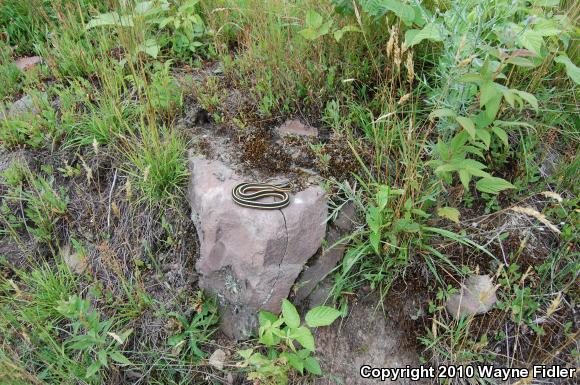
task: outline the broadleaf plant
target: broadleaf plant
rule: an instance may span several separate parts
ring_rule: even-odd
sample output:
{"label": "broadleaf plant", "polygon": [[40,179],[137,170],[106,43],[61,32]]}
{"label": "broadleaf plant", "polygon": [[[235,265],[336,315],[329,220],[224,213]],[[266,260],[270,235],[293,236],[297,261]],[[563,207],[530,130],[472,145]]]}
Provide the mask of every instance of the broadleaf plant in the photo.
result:
{"label": "broadleaf plant", "polygon": [[237,353],[244,359],[239,365],[244,368],[249,368],[248,379],[257,383],[280,384],[287,384],[289,370],[293,369],[303,375],[305,371],[313,375],[321,375],[322,371],[316,358],[311,355],[315,350],[315,343],[311,328],[331,325],[342,313],[337,310],[327,306],[316,307],[307,312],[305,319],[306,325],[302,325],[300,316],[295,306],[285,298],[282,303],[282,313],[279,317],[269,311],[260,311],[258,316],[259,324],[258,341],[265,347],[266,355],[260,347],[243,350]]}

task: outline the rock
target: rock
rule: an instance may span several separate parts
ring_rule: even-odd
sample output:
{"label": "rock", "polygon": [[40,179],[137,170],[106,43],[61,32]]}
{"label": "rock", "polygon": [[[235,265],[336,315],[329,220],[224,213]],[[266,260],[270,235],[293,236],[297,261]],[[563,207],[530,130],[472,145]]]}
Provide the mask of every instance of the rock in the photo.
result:
{"label": "rock", "polygon": [[298,120],[291,120],[289,119],[276,129],[277,133],[282,137],[289,136],[316,137],[317,137],[318,133],[317,128],[304,124]]}
{"label": "rock", "polygon": [[[295,302],[300,303],[311,293],[318,283],[322,281],[335,267],[344,255],[346,244],[342,239],[348,234],[350,234],[354,225],[355,211],[355,206],[351,203],[346,203],[340,211],[335,221],[329,224],[325,240],[326,246],[323,251],[305,270],[300,277],[296,286],[298,287],[295,297]],[[318,298],[315,302],[319,302]]]}
{"label": "rock", "polygon": [[222,350],[220,349],[216,349],[209,358],[209,364],[213,367],[219,370],[223,370],[226,357],[226,353]]}
{"label": "rock", "polygon": [[27,114],[32,114],[34,115],[40,113],[40,111],[36,105],[34,100],[31,95],[26,95],[21,98],[13,103],[8,110],[7,117],[12,118]]}
{"label": "rock", "polygon": [[88,267],[88,261],[86,256],[74,250],[71,250],[70,246],[61,250],[63,258],[66,264],[71,270],[77,274],[81,275],[85,273]]}
{"label": "rock", "polygon": [[16,67],[17,67],[22,71],[26,70],[42,62],[42,58],[38,56],[33,56],[31,57],[25,57],[17,59],[14,63]]}
{"label": "rock", "polygon": [[219,160],[209,160],[202,157],[191,157],[190,162],[190,176],[189,198],[192,209],[192,218],[195,222],[200,242],[200,256],[195,268],[200,275],[199,286],[218,297],[222,310],[222,330],[231,337],[238,338],[248,337],[257,325],[256,312],[261,309],[279,313],[282,300],[288,296],[291,288],[306,262],[320,247],[325,234],[327,210],[325,192],[318,186],[311,187],[292,195],[290,205],[281,210],[262,210],[240,207],[233,202],[231,192],[234,186],[246,179]]}
{"label": "rock", "polygon": [[456,318],[463,316],[482,314],[488,312],[493,306],[497,300],[496,295],[496,289],[491,278],[487,275],[473,275],[466,280],[465,284],[461,287],[460,291],[449,298],[446,304],[447,311]]}

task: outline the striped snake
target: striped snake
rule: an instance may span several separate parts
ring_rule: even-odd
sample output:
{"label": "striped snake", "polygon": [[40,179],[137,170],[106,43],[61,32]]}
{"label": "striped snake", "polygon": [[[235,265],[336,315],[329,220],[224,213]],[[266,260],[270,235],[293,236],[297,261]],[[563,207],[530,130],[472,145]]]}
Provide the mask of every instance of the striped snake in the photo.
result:
{"label": "striped snake", "polygon": [[[291,190],[288,183],[285,183],[277,185],[264,183],[240,183],[233,188],[232,193],[233,200],[238,204],[245,207],[260,209],[281,209],[287,206],[290,200],[288,193]],[[261,201],[259,200],[266,197],[280,198],[279,200],[268,202]]]}

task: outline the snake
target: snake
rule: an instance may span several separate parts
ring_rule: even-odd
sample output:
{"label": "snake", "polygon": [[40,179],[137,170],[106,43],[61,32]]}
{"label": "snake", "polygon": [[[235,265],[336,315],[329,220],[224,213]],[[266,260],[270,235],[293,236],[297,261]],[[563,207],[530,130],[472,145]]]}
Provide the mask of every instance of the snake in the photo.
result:
{"label": "snake", "polygon": [[[237,185],[233,188],[232,193],[233,200],[240,206],[258,209],[264,209],[268,210],[275,209],[281,209],[289,205],[290,199],[288,194],[291,190],[288,183],[279,184],[257,183],[249,183],[245,182]],[[261,201],[261,199],[266,197],[280,198],[279,200],[268,202]]]}

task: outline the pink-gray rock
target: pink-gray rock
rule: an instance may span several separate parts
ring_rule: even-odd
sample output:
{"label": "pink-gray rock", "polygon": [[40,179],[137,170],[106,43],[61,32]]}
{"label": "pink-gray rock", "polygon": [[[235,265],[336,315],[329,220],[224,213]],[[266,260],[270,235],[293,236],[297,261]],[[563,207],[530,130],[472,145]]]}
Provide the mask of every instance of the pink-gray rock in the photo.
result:
{"label": "pink-gray rock", "polygon": [[31,57],[23,57],[18,59],[14,62],[15,66],[19,68],[22,71],[26,70],[42,62],[42,58],[38,56],[33,56]]}
{"label": "pink-gray rock", "polygon": [[471,275],[462,286],[459,292],[453,295],[447,300],[446,307],[447,311],[453,316],[457,318],[464,316],[483,314],[490,310],[497,301],[496,294],[496,287],[493,283],[493,280],[487,275]]}
{"label": "pink-gray rock", "polygon": [[288,120],[276,129],[278,134],[282,137],[289,136],[298,136],[313,137],[317,137],[318,133],[316,128],[305,124],[298,120]]}
{"label": "pink-gray rock", "polygon": [[236,184],[247,180],[220,161],[193,156],[190,160],[190,176],[189,198],[192,209],[192,217],[195,222],[200,241],[200,256],[195,268],[200,275],[200,286],[211,294],[216,295],[222,307],[222,329],[227,335],[237,338],[247,337],[257,326],[256,313],[261,309],[279,313],[281,301],[288,296],[291,288],[306,262],[320,247],[325,234],[327,210],[325,193],[319,186],[311,187],[292,195],[290,205],[281,210],[261,210],[242,207],[232,202],[231,191]]}
{"label": "pink-gray rock", "polygon": [[328,225],[325,240],[326,245],[321,253],[310,262],[308,267],[304,270],[299,279],[296,286],[297,290],[294,298],[295,302],[300,303],[306,299],[320,282],[334,269],[343,256],[345,251],[347,241],[346,237],[352,232],[356,213],[354,204],[349,202],[342,207],[338,215],[334,221]]}

